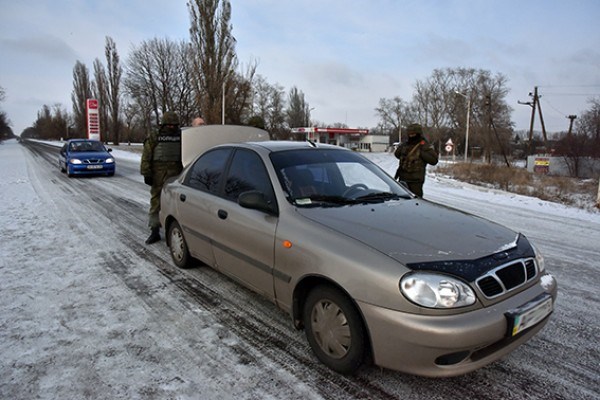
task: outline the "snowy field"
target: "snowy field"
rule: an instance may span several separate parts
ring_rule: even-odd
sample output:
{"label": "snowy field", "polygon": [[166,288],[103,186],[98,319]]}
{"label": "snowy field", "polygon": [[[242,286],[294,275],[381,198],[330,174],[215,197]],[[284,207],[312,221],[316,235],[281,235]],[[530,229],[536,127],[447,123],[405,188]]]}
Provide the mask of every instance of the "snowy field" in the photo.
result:
{"label": "snowy field", "polygon": [[[145,247],[148,191],[139,174],[139,154],[114,148],[118,171],[114,178],[68,178],[57,169],[55,153],[22,145],[13,140],[0,146],[0,399],[378,399],[442,399],[465,398],[490,399],[599,399],[600,265],[600,214],[495,190],[485,189],[429,174],[424,188],[425,198],[499,222],[528,236],[545,253],[547,269],[557,277],[560,292],[552,320],[539,335],[499,362],[463,377],[435,380],[416,377],[367,366],[354,377],[344,377],[323,368],[311,354],[303,334],[294,330],[288,317],[268,303],[204,266],[184,272],[173,267],[164,242]],[[393,176],[397,162],[390,153],[364,154]]]}

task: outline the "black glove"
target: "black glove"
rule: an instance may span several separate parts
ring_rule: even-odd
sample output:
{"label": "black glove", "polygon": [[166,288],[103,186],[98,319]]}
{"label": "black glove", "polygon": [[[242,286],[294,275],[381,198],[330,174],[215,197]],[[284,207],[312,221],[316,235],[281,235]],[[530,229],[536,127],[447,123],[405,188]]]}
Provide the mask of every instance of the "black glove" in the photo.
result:
{"label": "black glove", "polygon": [[144,183],[150,186],[152,186],[153,182],[153,178],[150,176],[144,176]]}

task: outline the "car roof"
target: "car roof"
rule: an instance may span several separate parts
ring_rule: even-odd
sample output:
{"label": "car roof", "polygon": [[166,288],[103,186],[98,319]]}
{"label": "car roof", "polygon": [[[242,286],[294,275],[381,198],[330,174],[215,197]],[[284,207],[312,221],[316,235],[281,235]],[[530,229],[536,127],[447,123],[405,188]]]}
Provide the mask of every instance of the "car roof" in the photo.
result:
{"label": "car roof", "polygon": [[[270,152],[275,152],[292,150],[321,148],[344,151],[350,151],[350,150],[342,147],[328,144],[303,141],[292,141],[284,140],[282,141],[271,141],[249,142],[240,143],[224,144],[222,146],[246,147],[249,148],[259,148],[264,149]],[[220,145],[215,147],[221,147]]]}
{"label": "car roof", "polygon": [[78,138],[74,139],[69,139],[68,141],[69,143],[74,142],[100,142],[100,141],[93,139]]}

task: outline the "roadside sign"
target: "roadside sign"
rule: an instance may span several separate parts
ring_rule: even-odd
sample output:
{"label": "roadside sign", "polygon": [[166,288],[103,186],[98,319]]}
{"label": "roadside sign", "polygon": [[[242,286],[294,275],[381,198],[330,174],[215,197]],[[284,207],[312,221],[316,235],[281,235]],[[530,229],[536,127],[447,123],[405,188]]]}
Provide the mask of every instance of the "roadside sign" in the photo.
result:
{"label": "roadside sign", "polygon": [[99,111],[98,106],[99,108],[98,100],[94,99],[87,99],[86,103],[87,125],[87,133],[88,139],[96,140],[100,140],[100,134]]}

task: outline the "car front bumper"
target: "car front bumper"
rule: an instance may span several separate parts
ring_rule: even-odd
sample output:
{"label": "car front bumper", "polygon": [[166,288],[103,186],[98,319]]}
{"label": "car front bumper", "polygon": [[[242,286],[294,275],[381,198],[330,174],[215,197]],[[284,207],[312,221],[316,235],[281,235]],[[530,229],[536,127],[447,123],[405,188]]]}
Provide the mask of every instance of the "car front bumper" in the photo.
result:
{"label": "car front bumper", "polygon": [[460,375],[473,371],[499,359],[527,341],[543,328],[549,319],[549,315],[535,325],[512,337],[507,334],[509,324],[508,311],[517,309],[540,295],[549,294],[554,304],[557,294],[557,282],[550,274],[542,275],[542,280],[524,291],[491,306],[461,314],[435,316],[429,315],[409,314],[379,307],[364,303],[359,303],[369,330],[373,353],[374,363],[379,366],[412,374],[431,377],[447,377]]}
{"label": "car front bumper", "polygon": [[69,164],[67,166],[69,174],[75,175],[110,174],[114,174],[115,170],[115,164],[113,163],[111,164]]}

